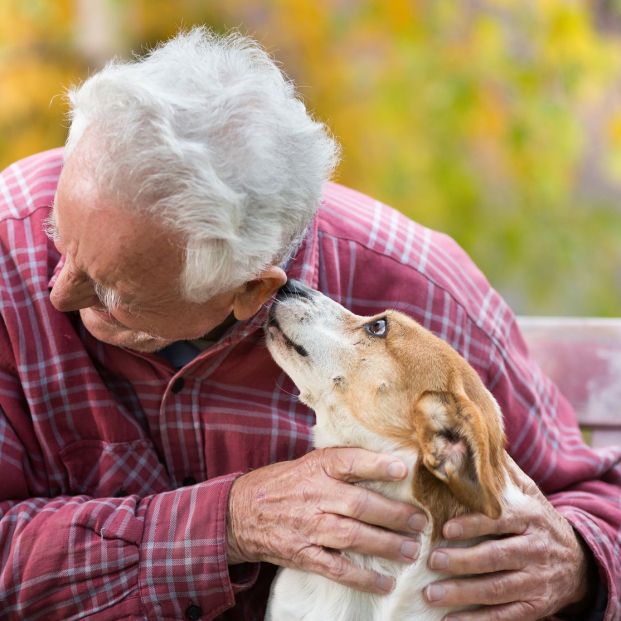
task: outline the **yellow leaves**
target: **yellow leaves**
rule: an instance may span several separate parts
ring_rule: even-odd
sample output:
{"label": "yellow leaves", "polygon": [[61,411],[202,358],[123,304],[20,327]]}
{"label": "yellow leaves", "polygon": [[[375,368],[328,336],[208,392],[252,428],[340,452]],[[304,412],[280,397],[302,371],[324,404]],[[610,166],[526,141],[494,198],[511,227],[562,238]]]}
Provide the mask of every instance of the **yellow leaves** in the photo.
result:
{"label": "yellow leaves", "polygon": [[68,75],[59,67],[33,55],[34,56],[23,56],[8,66],[4,65],[0,70],[0,82],[6,90],[6,95],[3,99],[0,111],[0,122],[19,117],[30,111],[44,110],[51,103],[52,99],[59,91],[59,86]]}
{"label": "yellow leaves", "polygon": [[613,116],[610,119],[608,125],[608,134],[611,141],[613,147],[616,148],[621,149],[621,109],[617,109]]}
{"label": "yellow leaves", "polygon": [[0,39],[9,49],[25,49],[31,46],[35,46],[48,39],[66,35],[71,25],[71,19],[73,8],[73,0],[1,0],[0,5]]}
{"label": "yellow leaves", "polygon": [[573,58],[590,58],[598,46],[595,40],[596,34],[590,24],[585,5],[577,2],[552,2],[545,0],[542,5],[542,11],[545,21],[546,43],[545,50],[549,57],[557,62],[561,62]]}
{"label": "yellow leaves", "polygon": [[70,0],[60,0],[53,2],[42,0],[23,2],[19,0],[3,0],[0,4],[0,83],[2,87],[2,97],[0,101],[0,168],[16,159],[63,143],[65,132],[63,117],[65,110],[59,95],[65,86],[77,79],[84,69],[76,60],[72,46],[71,35],[74,25],[71,19],[73,4]]}
{"label": "yellow leaves", "polygon": [[412,32],[420,22],[420,10],[419,6],[423,3],[410,0],[392,0],[389,2],[380,2],[379,6],[383,8],[384,12],[385,24],[387,31],[392,33],[407,34]]}
{"label": "yellow leaves", "polygon": [[0,82],[5,90],[6,95],[2,100],[0,111],[0,155],[4,161],[4,150],[8,148],[9,152],[6,163],[42,149],[60,145],[64,139],[65,131],[63,120],[65,109],[59,93],[62,89],[62,84],[67,84],[75,76],[64,69],[35,56],[24,56],[9,65],[5,64],[0,67]]}
{"label": "yellow leaves", "polygon": [[[97,4],[114,15],[111,42],[122,41],[121,56],[133,49],[140,52],[184,27],[205,23],[222,32],[234,27],[260,40],[295,81],[299,92],[314,115],[326,121],[343,146],[343,160],[337,174],[338,180],[383,199],[424,223],[451,232],[476,258],[495,283],[517,292],[517,300],[530,292],[537,297],[522,307],[542,310],[555,299],[566,299],[577,308],[585,308],[586,296],[564,297],[572,288],[542,273],[542,263],[553,273],[563,273],[566,253],[557,252],[550,232],[562,229],[587,200],[592,214],[575,230],[572,251],[588,269],[589,239],[583,238],[584,223],[594,221],[587,234],[604,236],[621,228],[619,210],[605,211],[584,184],[585,157],[590,179],[597,187],[608,184],[621,192],[621,112],[605,102],[621,77],[621,36],[596,32],[591,14],[594,4],[578,0],[487,0],[475,3],[447,0],[168,0],[0,0],[0,167],[21,156],[61,143],[64,137],[63,100],[54,98],[64,87],[87,74],[85,51],[75,33],[82,32],[78,2]],[[621,303],[621,297],[605,293],[599,299]],[[599,139],[603,155],[591,145]],[[594,285],[588,298],[598,300]],[[533,223],[546,222],[541,233]],[[612,242],[597,248],[617,248]],[[589,117],[589,131],[581,119]]]}
{"label": "yellow leaves", "polygon": [[505,48],[507,44],[505,31],[509,26],[491,15],[487,14],[482,14],[479,18],[475,20],[471,27],[472,37],[471,46],[476,52],[477,58],[484,59],[492,65],[498,58],[506,53]]}
{"label": "yellow leaves", "polygon": [[621,108],[617,107],[609,120],[606,128],[605,137],[607,143],[605,163],[607,170],[612,178],[621,181]]}

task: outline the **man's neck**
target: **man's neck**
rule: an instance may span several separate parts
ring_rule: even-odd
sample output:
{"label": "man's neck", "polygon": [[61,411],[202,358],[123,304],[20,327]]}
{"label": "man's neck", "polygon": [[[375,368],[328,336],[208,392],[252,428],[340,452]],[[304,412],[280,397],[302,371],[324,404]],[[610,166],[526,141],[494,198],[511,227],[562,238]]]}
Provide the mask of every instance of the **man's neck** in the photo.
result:
{"label": "man's neck", "polygon": [[193,340],[192,342],[205,342],[210,344],[219,340],[230,327],[234,325],[237,321],[233,313],[230,313],[224,321],[220,324],[214,328],[208,333],[202,337],[198,339]]}

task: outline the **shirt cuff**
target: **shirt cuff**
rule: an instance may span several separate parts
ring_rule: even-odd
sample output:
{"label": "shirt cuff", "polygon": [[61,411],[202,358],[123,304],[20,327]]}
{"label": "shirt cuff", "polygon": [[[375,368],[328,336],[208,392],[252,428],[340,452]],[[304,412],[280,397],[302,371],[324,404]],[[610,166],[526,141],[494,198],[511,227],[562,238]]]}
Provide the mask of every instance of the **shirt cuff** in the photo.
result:
{"label": "shirt cuff", "polygon": [[234,592],[235,593],[245,590],[251,587],[255,584],[259,574],[260,568],[260,563],[242,563],[244,564],[229,565],[229,579]]}
{"label": "shirt cuff", "polygon": [[155,495],[150,498],[145,513],[143,538],[140,550],[140,591],[146,618],[182,618],[189,615],[197,619],[211,619],[235,604],[235,592],[252,586],[258,572],[258,565],[246,564],[240,575],[229,573],[227,554],[226,521],[230,489],[233,482],[242,473],[235,473],[202,483]]}
{"label": "shirt cuff", "polygon": [[571,613],[558,614],[553,618],[561,621],[602,621],[614,619],[610,598],[613,579],[597,544],[597,533],[593,532],[593,522],[590,516],[581,510],[574,507],[564,506],[556,506],[556,510],[564,516],[581,537],[591,553],[598,573],[598,579],[595,586],[596,590],[589,610],[583,610],[579,614]]}
{"label": "shirt cuff", "polygon": [[558,621],[604,621],[608,602],[608,590],[606,584],[600,580],[597,585],[597,589],[594,600],[594,603],[590,611],[585,612],[560,614],[555,617]]}

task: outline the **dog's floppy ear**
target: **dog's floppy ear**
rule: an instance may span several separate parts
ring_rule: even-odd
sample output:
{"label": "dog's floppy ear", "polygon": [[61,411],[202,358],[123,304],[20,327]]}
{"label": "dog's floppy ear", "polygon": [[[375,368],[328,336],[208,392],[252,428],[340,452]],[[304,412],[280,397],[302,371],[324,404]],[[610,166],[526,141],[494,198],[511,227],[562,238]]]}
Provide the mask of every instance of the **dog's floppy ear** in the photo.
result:
{"label": "dog's floppy ear", "polygon": [[[464,394],[444,392],[425,392],[415,404],[415,419],[420,447],[419,466],[423,466],[431,474],[448,487],[453,496],[468,510],[482,513],[494,519],[501,515],[501,499],[504,451],[504,435],[495,411],[488,412],[487,420],[478,406]],[[489,406],[493,408],[491,396]]]}

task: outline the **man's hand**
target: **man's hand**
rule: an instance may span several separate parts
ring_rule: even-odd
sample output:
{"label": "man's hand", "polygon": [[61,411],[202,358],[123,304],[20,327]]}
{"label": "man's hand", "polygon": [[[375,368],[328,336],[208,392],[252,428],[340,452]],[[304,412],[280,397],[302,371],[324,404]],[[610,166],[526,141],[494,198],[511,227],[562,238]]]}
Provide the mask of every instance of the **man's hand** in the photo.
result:
{"label": "man's hand", "polygon": [[240,477],[232,486],[230,495],[228,532],[229,560],[231,564],[248,561],[266,561],[321,574],[339,583],[364,591],[386,593],[394,587],[394,579],[355,566],[339,552],[347,550],[409,563],[417,558],[419,551],[419,535],[426,523],[426,516],[408,504],[388,499],[377,493],[350,483],[363,480],[398,481],[406,476],[406,466],[394,457],[355,448],[328,448],[314,451],[295,461],[276,463],[253,471]]}
{"label": "man's hand", "polygon": [[534,483],[514,464],[512,470],[519,486],[530,497],[530,502],[519,508],[508,508],[497,521],[477,513],[450,520],[444,525],[443,533],[446,539],[461,540],[487,536],[499,537],[467,548],[439,548],[430,555],[429,564],[430,568],[458,576],[471,574],[472,577],[451,579],[434,583],[425,588],[425,598],[432,606],[484,606],[469,612],[450,613],[444,621],[534,621],[553,614],[574,603],[582,601],[587,594],[589,562],[578,537],[569,523],[553,508]]}

